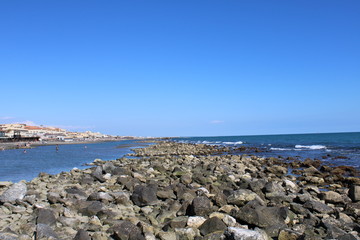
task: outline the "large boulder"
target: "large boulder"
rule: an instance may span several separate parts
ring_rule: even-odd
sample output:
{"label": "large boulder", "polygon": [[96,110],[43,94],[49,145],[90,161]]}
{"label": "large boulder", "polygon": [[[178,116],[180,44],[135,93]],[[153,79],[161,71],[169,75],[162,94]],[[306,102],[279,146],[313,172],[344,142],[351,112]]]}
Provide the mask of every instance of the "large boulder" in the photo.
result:
{"label": "large boulder", "polygon": [[37,224],[36,227],[35,240],[52,239],[59,239],[58,235],[57,235],[49,225],[45,224]]}
{"label": "large boulder", "polygon": [[4,203],[7,202],[13,202],[18,199],[22,200],[25,196],[27,191],[27,187],[25,183],[23,182],[18,182],[20,183],[16,183],[11,186],[0,196],[0,202]]}
{"label": "large boulder", "polygon": [[56,221],[56,219],[53,211],[50,209],[39,208],[36,212],[37,217],[36,220],[37,224],[46,224],[50,226],[55,225]]}
{"label": "large boulder", "polygon": [[147,185],[139,185],[135,186],[134,191],[131,197],[131,199],[134,203],[136,205],[142,207],[142,206],[153,205],[157,203],[158,202],[157,193],[157,185],[151,184]]}
{"label": "large boulder", "polygon": [[256,199],[260,200],[260,198],[257,194],[250,190],[246,189],[238,189],[240,190],[233,191],[229,197],[228,195],[227,201],[228,203],[233,204],[239,206],[243,206],[250,201]]}
{"label": "large boulder", "polygon": [[311,210],[319,213],[328,214],[333,212],[335,210],[333,209],[327,205],[319,201],[313,200],[308,200],[303,204],[303,208],[304,207]]}

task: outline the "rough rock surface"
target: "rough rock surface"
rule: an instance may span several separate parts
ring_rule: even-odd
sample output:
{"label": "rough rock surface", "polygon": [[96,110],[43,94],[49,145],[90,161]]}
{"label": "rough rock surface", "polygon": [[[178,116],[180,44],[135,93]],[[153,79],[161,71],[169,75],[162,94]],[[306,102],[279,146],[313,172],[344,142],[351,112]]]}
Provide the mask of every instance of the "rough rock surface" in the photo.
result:
{"label": "rough rock surface", "polygon": [[125,157],[111,161],[94,160],[91,168],[81,170],[77,169],[54,175],[42,173],[30,182],[8,183],[0,183],[0,239],[74,239],[79,240],[132,239],[137,240],[150,239],[223,239],[227,240],[304,239],[359,239],[360,217],[359,175],[355,168],[343,166],[332,167],[324,165],[320,160],[307,159],[303,161],[297,159],[265,158],[244,154],[249,150],[244,147],[235,148],[170,142],[159,142],[146,148],[135,149],[130,158]]}

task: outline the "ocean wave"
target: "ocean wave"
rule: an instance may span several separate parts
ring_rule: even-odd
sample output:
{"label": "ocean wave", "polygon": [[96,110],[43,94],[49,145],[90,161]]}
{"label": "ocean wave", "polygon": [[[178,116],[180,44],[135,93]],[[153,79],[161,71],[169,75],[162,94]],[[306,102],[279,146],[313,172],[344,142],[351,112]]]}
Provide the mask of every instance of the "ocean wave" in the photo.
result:
{"label": "ocean wave", "polygon": [[326,149],[326,146],[320,145],[295,145],[295,148],[298,149],[306,149],[315,150]]}
{"label": "ocean wave", "polygon": [[294,149],[286,148],[275,148],[271,147],[270,150],[279,151],[291,151]]}
{"label": "ocean wave", "polygon": [[235,142],[223,142],[223,144],[232,145],[236,145],[243,144],[243,142],[242,141],[239,141]]}

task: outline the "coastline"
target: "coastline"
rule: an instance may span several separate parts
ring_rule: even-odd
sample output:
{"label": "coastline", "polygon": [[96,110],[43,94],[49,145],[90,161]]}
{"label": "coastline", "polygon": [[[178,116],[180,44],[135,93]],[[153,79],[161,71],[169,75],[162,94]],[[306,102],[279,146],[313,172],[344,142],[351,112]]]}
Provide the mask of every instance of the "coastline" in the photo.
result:
{"label": "coastline", "polygon": [[94,160],[92,168],[83,170],[75,169],[55,175],[43,174],[29,182],[9,183],[1,183],[0,208],[0,237],[10,236],[30,240],[34,235],[46,238],[63,239],[105,239],[237,239],[250,239],[265,240],[272,237],[280,240],[291,239],[359,239],[360,213],[360,186],[359,171],[350,167],[332,167],[316,160],[299,161],[295,160],[281,161],[277,158],[265,158],[244,154],[235,154],[230,148],[200,144],[190,144],[161,141],[146,148],[135,148],[133,154],[113,161]]}

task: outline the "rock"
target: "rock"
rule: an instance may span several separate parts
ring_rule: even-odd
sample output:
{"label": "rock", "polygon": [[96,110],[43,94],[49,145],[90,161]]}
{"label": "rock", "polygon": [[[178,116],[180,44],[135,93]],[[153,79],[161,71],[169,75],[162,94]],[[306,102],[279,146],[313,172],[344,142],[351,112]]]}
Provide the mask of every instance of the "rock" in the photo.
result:
{"label": "rock", "polygon": [[321,198],[321,199],[325,200],[326,203],[344,203],[344,199],[343,198],[339,193],[332,191],[326,191],[328,192],[324,192],[320,194]]}
{"label": "rock", "polygon": [[189,217],[187,222],[187,226],[191,227],[192,228],[196,228],[196,229],[200,227],[206,220],[206,218],[199,216],[191,216],[193,217]]}
{"label": "rock", "polygon": [[297,232],[293,231],[289,229],[283,229],[285,230],[281,230],[278,236],[278,240],[296,240],[300,238],[301,234]]}
{"label": "rock", "polygon": [[186,216],[180,216],[178,217],[177,217],[171,220],[169,224],[173,229],[178,228],[183,228],[187,225],[188,219],[188,217]]}
{"label": "rock", "polygon": [[38,224],[46,224],[50,226],[51,226],[55,225],[56,221],[56,219],[53,211],[50,209],[49,209],[40,208],[36,210],[37,217],[36,220],[37,225]]}
{"label": "rock", "polygon": [[19,236],[13,233],[5,232],[0,232],[0,239],[3,240],[19,240]]}
{"label": "rock", "polygon": [[255,199],[260,199],[257,194],[247,189],[242,189],[232,192],[232,194],[227,198],[227,202],[238,206],[242,206],[246,204],[246,203]]}
{"label": "rock", "polygon": [[349,191],[349,196],[353,202],[355,202],[360,201],[360,186],[355,185],[351,185]]}
{"label": "rock", "polygon": [[61,200],[60,194],[55,192],[50,192],[47,194],[47,198],[49,202],[49,203],[54,204],[60,202]]}
{"label": "rock", "polygon": [[97,180],[102,183],[106,181],[106,180],[103,176],[102,168],[99,166],[97,167],[96,167],[94,171],[91,174],[92,177],[96,180]]}
{"label": "rock", "polygon": [[176,233],[174,232],[162,232],[158,233],[158,235],[159,239],[164,240],[177,240]]}
{"label": "rock", "polygon": [[262,232],[254,230],[250,230],[236,227],[229,227],[225,232],[225,236],[230,240],[266,240],[269,238]]}
{"label": "rock", "polygon": [[80,213],[85,216],[91,216],[95,215],[102,210],[103,210],[104,206],[101,202],[97,201],[91,201],[93,202],[88,202],[88,206],[87,206],[84,208],[80,209]]}
{"label": "rock", "polygon": [[45,224],[37,224],[36,227],[35,240],[53,239],[59,239],[58,236],[49,225]]}
{"label": "rock", "polygon": [[18,199],[22,200],[25,196],[27,191],[27,187],[25,183],[24,182],[20,182],[12,185],[0,196],[0,202],[4,203],[7,202],[13,202]]}
{"label": "rock", "polygon": [[307,200],[303,205],[304,208],[310,209],[319,213],[332,213],[334,210],[332,208],[325,204],[321,202],[314,200]]}
{"label": "rock", "polygon": [[142,185],[139,185],[135,186],[133,194],[132,193],[131,199],[134,203],[136,205],[141,207],[144,206],[149,205],[153,205],[157,203],[158,201],[157,195],[156,194],[157,190],[157,186],[153,184],[150,184],[146,186]]}
{"label": "rock", "polygon": [[112,233],[113,231],[112,237],[116,239],[123,240],[145,240],[145,238],[139,228],[129,221],[121,221],[121,222],[112,227]]}
{"label": "rock", "polygon": [[77,233],[73,240],[91,240],[91,238],[87,232],[85,230],[81,229],[77,231]]}
{"label": "rock", "polygon": [[200,233],[204,236],[210,233],[216,232],[219,231],[225,231],[227,228],[223,221],[216,217],[211,217],[213,218],[208,219],[199,227]]}
{"label": "rock", "polygon": [[88,196],[87,195],[84,190],[80,189],[77,187],[73,187],[71,188],[65,189],[66,194],[67,192],[68,197],[76,196],[76,197],[80,199],[80,198],[84,199]]}
{"label": "rock", "polygon": [[202,197],[197,197],[193,199],[192,203],[189,207],[189,215],[196,216],[205,216],[209,213],[211,212],[212,205],[210,199],[204,196],[200,196]]}

